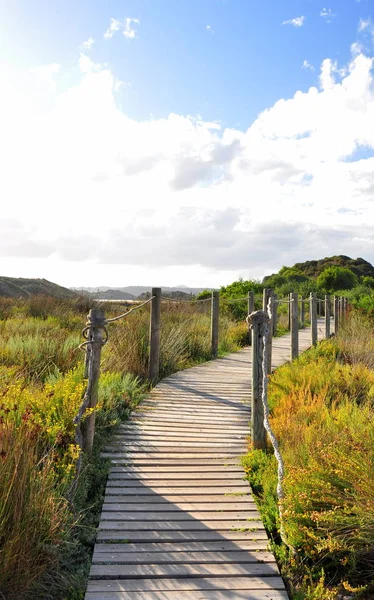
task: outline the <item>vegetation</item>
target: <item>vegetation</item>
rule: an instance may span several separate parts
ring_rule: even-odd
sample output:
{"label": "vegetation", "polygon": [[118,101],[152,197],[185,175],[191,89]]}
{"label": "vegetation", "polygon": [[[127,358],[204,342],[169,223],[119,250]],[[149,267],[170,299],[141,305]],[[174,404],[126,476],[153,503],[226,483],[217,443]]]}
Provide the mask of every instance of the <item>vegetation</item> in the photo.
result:
{"label": "vegetation", "polygon": [[269,394],[272,427],[280,443],[281,451],[286,465],[284,509],[284,526],[289,549],[280,543],[276,491],[276,467],[274,455],[257,450],[249,453],[244,462],[251,483],[257,495],[262,516],[273,541],[273,547],[282,566],[282,572],[288,579],[294,600],[335,600],[343,592],[354,592],[357,598],[372,598],[374,593],[374,507],[371,500],[374,494],[374,328],[372,320],[356,312],[350,317],[336,338],[323,342],[316,348],[304,354],[297,360],[278,369],[270,379]]}
{"label": "vegetation", "polygon": [[37,295],[49,296],[59,298],[72,298],[77,295],[73,291],[43,279],[30,279],[22,278],[0,277],[0,297],[9,297],[14,298],[27,297]]}
{"label": "vegetation", "polygon": [[[125,419],[144,394],[148,355],[149,307],[144,307],[127,318],[109,325],[109,341],[103,350],[96,423],[95,446],[92,458],[87,458],[77,487],[72,487],[79,450],[75,443],[74,418],[81,403],[85,387],[82,362],[84,354],[76,348],[82,340],[81,334],[87,313],[93,302],[87,298],[57,299],[34,296],[16,299],[4,298],[0,300],[0,590],[7,600],[28,600],[35,597],[45,600],[80,600],[83,596],[104,488],[108,465],[100,456],[100,450],[120,420]],[[210,303],[182,303],[169,301],[162,304],[161,377],[210,357]],[[245,323],[237,323],[226,315],[221,318],[220,353],[233,351],[247,341],[248,330]],[[123,306],[105,305],[105,312],[110,317],[123,311]]]}

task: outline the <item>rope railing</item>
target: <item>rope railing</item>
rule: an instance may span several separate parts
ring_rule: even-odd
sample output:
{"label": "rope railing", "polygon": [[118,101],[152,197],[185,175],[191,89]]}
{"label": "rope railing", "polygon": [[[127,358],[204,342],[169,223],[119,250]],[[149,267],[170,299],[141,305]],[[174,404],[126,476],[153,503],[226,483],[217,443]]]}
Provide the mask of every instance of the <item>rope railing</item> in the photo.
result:
{"label": "rope railing", "polygon": [[182,303],[191,304],[203,302],[211,302],[211,296],[210,298],[198,299],[184,300],[186,299],[179,299],[164,297],[162,295],[161,300],[165,302]]}
{"label": "rope railing", "polygon": [[108,319],[106,319],[106,323],[109,323],[117,321],[128,316],[132,313],[146,305],[150,303],[155,297],[156,296],[152,296],[152,297],[148,299],[141,304],[116,317]]}
{"label": "rope railing", "polygon": [[248,296],[244,296],[246,297],[232,298],[221,298],[221,302],[226,303],[235,303],[237,302],[248,301]]}

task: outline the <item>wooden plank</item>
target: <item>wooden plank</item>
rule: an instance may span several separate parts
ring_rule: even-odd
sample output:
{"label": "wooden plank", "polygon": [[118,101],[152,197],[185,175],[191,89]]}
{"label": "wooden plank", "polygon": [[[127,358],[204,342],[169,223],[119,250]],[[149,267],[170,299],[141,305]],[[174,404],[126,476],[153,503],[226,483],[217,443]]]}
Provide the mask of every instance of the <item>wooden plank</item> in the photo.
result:
{"label": "wooden plank", "polygon": [[210,577],[206,574],[197,579],[191,578],[183,578],[177,579],[173,577],[162,579],[132,579],[112,581],[90,581],[88,585],[88,591],[100,593],[103,592],[120,592],[125,590],[129,592],[164,591],[191,591],[196,590],[198,585],[200,590],[211,590],[215,593],[219,590],[277,590],[281,591],[284,590],[284,584],[281,578],[277,576],[261,577],[254,576],[224,577]]}
{"label": "wooden plank", "polygon": [[172,522],[177,521],[189,522],[198,520],[202,522],[219,520],[226,521],[244,520],[250,523],[254,520],[259,518],[259,512],[255,509],[252,511],[247,510],[225,511],[214,510],[205,512],[195,511],[185,511],[181,510],[177,511],[141,511],[134,513],[130,513],[121,509],[115,511],[115,505],[104,505],[101,515],[101,521],[120,521],[129,522],[142,520],[143,522],[156,520]]}
{"label": "wooden plank", "polygon": [[239,549],[256,551],[259,550],[268,550],[269,546],[269,541],[260,539],[254,540],[237,540],[234,542],[223,539],[221,541],[179,542],[167,543],[169,542],[161,543],[106,543],[102,544],[98,543],[95,546],[95,553],[103,554],[104,553],[143,553],[150,552],[154,553],[159,552],[208,552],[223,551],[227,553],[231,551],[238,551]]}
{"label": "wooden plank", "polygon": [[[204,483],[209,480],[219,480],[236,479],[233,472],[226,469],[226,471],[205,471],[201,473],[197,472],[168,472],[154,473],[151,471],[147,473],[141,473],[121,472],[110,470],[108,477],[110,479],[116,479],[134,481],[150,481],[154,482],[158,480],[164,480],[169,482],[171,480],[197,480],[201,479]],[[239,480],[244,478],[244,473],[237,472]]]}
{"label": "wooden plank", "polygon": [[139,496],[145,495],[152,496],[160,496],[172,498],[173,495],[179,496],[184,495],[212,495],[216,494],[220,496],[223,495],[245,494],[252,495],[248,485],[241,485],[223,486],[222,482],[218,485],[214,487],[211,486],[207,487],[202,486],[198,487],[191,486],[185,487],[166,486],[162,487],[150,487],[142,486],[135,487],[121,486],[119,481],[108,481],[106,490],[107,494],[123,494]]}
{"label": "wooden plank", "polygon": [[119,520],[115,521],[111,520],[100,520],[99,527],[100,530],[127,531],[165,531],[169,530],[180,531],[203,531],[208,528],[217,529],[224,531],[231,531],[238,529],[246,531],[250,531],[258,529],[264,529],[261,521],[238,520],[238,519],[227,520],[221,519],[217,517],[216,520],[206,519],[194,520],[194,519],[182,521],[161,520],[155,516],[158,519],[153,521]]}
{"label": "wooden plank", "polygon": [[128,473],[144,475],[162,473],[192,473],[198,475],[198,474],[214,472],[217,474],[221,472],[226,473],[228,472],[233,473],[244,473],[242,466],[230,465],[223,465],[219,464],[214,466],[214,469],[210,466],[203,465],[189,466],[182,465],[178,466],[143,466],[111,467],[110,473]]}
{"label": "wooden plank", "polygon": [[[285,591],[276,591],[272,592],[270,597],[268,592],[262,590],[246,591],[219,590],[201,591],[191,590],[183,593],[183,600],[287,600],[288,596]],[[86,600],[181,600],[181,591],[170,591],[134,592],[127,592],[88,592],[86,595]]]}
{"label": "wooden plank", "polygon": [[253,511],[257,514],[257,508],[254,502],[235,502],[233,497],[233,502],[210,503],[206,502],[196,502],[170,503],[172,502],[156,503],[151,502],[140,504],[132,502],[123,503],[124,497],[119,500],[111,502],[105,498],[102,511],[106,511],[139,512],[149,511],[166,512],[191,511],[200,512],[205,512],[210,511],[214,512],[242,510],[248,511],[248,516],[252,516]]}
{"label": "wooden plank", "polygon": [[125,578],[155,577],[159,578],[168,576],[175,577],[192,577],[201,576],[208,573],[212,576],[217,575],[224,577],[245,575],[260,576],[271,576],[278,575],[279,571],[276,563],[266,564],[259,563],[249,564],[237,564],[225,563],[219,564],[207,563],[203,565],[187,564],[159,565],[99,565],[93,564],[91,570],[91,578]]}
{"label": "wooden plank", "polygon": [[214,552],[209,551],[201,552],[197,551],[193,552],[189,551],[151,552],[123,552],[112,551],[111,553],[105,552],[101,552],[96,548],[93,557],[93,564],[139,565],[144,565],[148,564],[152,565],[175,564],[204,564],[208,563],[215,564],[225,563],[248,564],[261,562],[262,563],[275,563],[274,555],[270,552],[262,551],[257,551],[253,552],[236,550],[237,551],[226,552],[217,550]]}
{"label": "wooden plank", "polygon": [[121,530],[101,530],[97,532],[97,541],[117,541],[123,544],[130,543],[136,544],[146,542],[150,543],[153,542],[171,543],[192,541],[201,543],[217,541],[229,541],[248,540],[252,541],[257,540],[266,540],[268,543],[268,538],[264,529],[260,529],[249,531],[239,529],[238,531],[224,530],[217,530],[207,529],[203,531],[191,530],[187,531],[173,530],[166,531],[164,530],[157,531]]}

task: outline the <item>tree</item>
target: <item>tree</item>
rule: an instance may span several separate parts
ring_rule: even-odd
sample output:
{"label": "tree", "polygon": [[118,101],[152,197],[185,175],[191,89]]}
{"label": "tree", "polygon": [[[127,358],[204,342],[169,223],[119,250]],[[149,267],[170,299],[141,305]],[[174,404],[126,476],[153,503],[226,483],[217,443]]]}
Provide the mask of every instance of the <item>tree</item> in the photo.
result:
{"label": "tree", "polygon": [[331,292],[347,289],[352,289],[357,284],[358,278],[350,269],[337,266],[331,266],[324,270],[317,278],[317,285],[319,289]]}

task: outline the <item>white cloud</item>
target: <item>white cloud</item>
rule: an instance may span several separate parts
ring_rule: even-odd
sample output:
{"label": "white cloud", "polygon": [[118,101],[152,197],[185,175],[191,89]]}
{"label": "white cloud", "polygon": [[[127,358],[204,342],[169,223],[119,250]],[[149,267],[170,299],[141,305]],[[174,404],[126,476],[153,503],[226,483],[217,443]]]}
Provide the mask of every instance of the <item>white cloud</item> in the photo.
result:
{"label": "white cloud", "polygon": [[108,28],[104,34],[104,37],[108,39],[113,37],[114,33],[119,30],[122,24],[123,23],[119,20],[112,18],[111,18],[109,27]]}
{"label": "white cloud", "polygon": [[355,56],[345,70],[330,59],[322,61],[320,77],[321,88],[311,87],[305,92],[297,91],[293,97],[280,100],[262,112],[245,132],[176,113],[142,122],[132,119],[116,105],[117,80],[106,65],[96,64],[83,52],[80,57],[81,81],[55,97],[54,105],[40,115],[24,104],[24,94],[11,87],[9,78],[3,79],[0,100],[0,162],[2,169],[0,194],[7,204],[7,221],[0,221],[0,251],[3,272],[47,276],[66,284],[105,284],[109,281],[118,284],[124,280],[152,282],[175,283],[218,285],[238,276],[261,276],[265,271],[298,261],[342,252],[374,261],[374,158],[360,159],[354,158],[361,147],[374,151],[374,121],[373,60],[362,54]]}
{"label": "white cloud", "polygon": [[95,40],[90,36],[82,45],[82,49],[86,50],[90,50],[93,45]]}
{"label": "white cloud", "polygon": [[131,18],[126,18],[125,23],[125,27],[123,31],[123,35],[128,39],[132,39],[136,38],[137,30],[133,28],[133,24],[138,24],[139,26],[140,22],[139,19]]}
{"label": "white cloud", "polygon": [[315,70],[314,66],[310,63],[309,62],[308,60],[304,60],[302,66],[303,68],[308,70],[315,71]]}
{"label": "white cloud", "polygon": [[55,91],[56,85],[55,77],[60,71],[60,65],[56,63],[45,65],[39,67],[31,68],[30,71],[32,73],[36,76],[38,80],[47,86],[50,91]]}
{"label": "white cloud", "polygon": [[304,23],[306,18],[305,16],[302,16],[298,17],[288,20],[282,22],[283,25],[289,24],[294,26],[295,27],[299,28],[299,27],[303,26]]}
{"label": "white cloud", "polygon": [[335,12],[334,14],[331,8],[323,8],[320,13],[320,16],[326,20],[326,22],[331,22],[331,19],[336,17],[337,16]]}
{"label": "white cloud", "polygon": [[206,27],[206,30],[210,32],[210,33],[214,33],[214,31],[212,27],[210,27],[212,26],[208,24]]}
{"label": "white cloud", "polygon": [[137,31],[134,27],[134,25],[139,25],[140,23],[139,19],[135,18],[131,18],[127,17],[123,21],[116,19],[112,18],[108,29],[104,34],[104,38],[112,38],[114,34],[118,31],[122,30],[123,35],[128,39],[135,39],[137,36]]}
{"label": "white cloud", "polygon": [[359,33],[360,32],[373,28],[371,27],[373,26],[370,18],[366,19],[360,18],[358,29]]}

